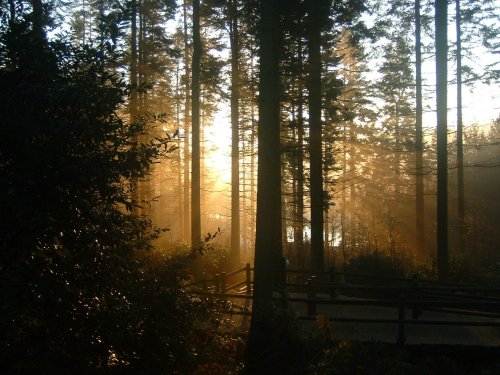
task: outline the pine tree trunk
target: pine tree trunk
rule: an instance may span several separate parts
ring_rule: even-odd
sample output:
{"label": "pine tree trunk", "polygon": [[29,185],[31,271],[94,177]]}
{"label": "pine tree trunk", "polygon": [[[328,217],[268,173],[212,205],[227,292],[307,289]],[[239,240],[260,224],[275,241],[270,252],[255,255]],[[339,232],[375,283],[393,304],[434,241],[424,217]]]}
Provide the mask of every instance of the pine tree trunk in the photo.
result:
{"label": "pine tree trunk", "polygon": [[[137,45],[137,4],[136,0],[132,0],[131,5],[131,25],[130,44],[131,48],[130,65],[130,84],[131,88],[130,95],[129,108],[130,122],[132,123],[135,121],[138,114],[138,98],[137,85],[138,81],[137,66],[138,62]],[[139,184],[136,178],[134,178],[131,183],[132,187],[132,199],[134,202],[133,209],[135,213],[140,214],[140,209],[137,204],[140,203],[140,189]]]}
{"label": "pine tree trunk", "polygon": [[15,0],[8,0],[9,6],[9,21],[14,21],[16,17],[16,13]]}
{"label": "pine tree trunk", "polygon": [[138,76],[137,67],[138,63],[137,42],[138,44],[137,31],[137,5],[136,0],[132,0],[131,7],[131,30],[130,43],[131,47],[130,74],[130,81],[131,89],[129,109],[130,113],[131,120],[133,121],[137,115],[138,109],[138,91],[137,93]]}
{"label": "pine tree trunk", "polygon": [[239,37],[237,9],[237,4],[236,0],[231,0],[229,4],[229,21],[231,56],[231,127],[232,131],[231,148],[231,238],[230,261],[231,265],[235,266],[239,264],[240,260],[240,204],[239,163],[239,98],[240,94],[239,69]]}
{"label": "pine tree trunk", "polygon": [[273,307],[273,292],[279,289],[280,276],[279,271],[282,258],[281,227],[281,168],[280,145],[279,68],[280,29],[278,7],[278,0],[261,0],[259,98],[258,164],[256,234],[254,276],[254,294],[251,323],[247,349],[247,374],[272,374],[284,364],[276,360],[276,330],[275,311]]}
{"label": "pine tree trunk", "polygon": [[187,13],[187,0],[184,0],[183,5],[184,40],[184,55],[185,77],[185,96],[184,119],[184,134],[183,157],[184,162],[183,175],[183,199],[183,215],[184,219],[183,228],[183,238],[186,242],[190,233],[190,179],[189,175],[190,169],[190,161],[189,142],[190,126],[191,104],[191,94],[190,81],[191,75],[189,51]]}
{"label": "pine tree trunk", "polygon": [[[255,233],[256,211],[256,153],[255,149],[257,134],[257,123],[255,120],[255,112],[256,93],[253,85],[252,84],[250,93],[251,97],[251,101],[250,116],[251,121],[250,128],[251,126],[250,137],[250,223],[251,223],[250,227],[251,229],[250,233]],[[253,57],[251,60],[251,74],[250,72],[251,79],[256,79],[255,70],[255,63]],[[252,248],[255,246],[254,240],[253,238],[249,246]]]}
{"label": "pine tree trunk", "polygon": [[201,217],[200,196],[201,192],[200,169],[200,67],[201,57],[200,16],[199,10],[200,0],[193,0],[193,45],[192,68],[192,150],[191,205],[191,247],[198,248],[201,243]]}
{"label": "pine tree trunk", "polygon": [[311,266],[314,271],[322,271],[324,266],[323,225],[323,195],[322,140],[321,101],[321,26],[320,20],[322,16],[321,11],[321,7],[315,1],[307,0],[309,14],[308,25],[309,75],[309,116],[310,138],[309,146],[310,156],[310,189],[311,211]]}
{"label": "pine tree trunk", "polygon": [[421,27],[420,4],[420,0],[415,0],[415,40],[416,62],[416,151],[416,237],[416,256],[419,261],[423,261],[426,255],[425,252],[425,227],[424,218],[425,214],[424,197],[423,148],[422,98],[422,72],[421,41]]}
{"label": "pine tree trunk", "polygon": [[304,109],[304,93],[302,76],[303,72],[303,63],[302,42],[299,37],[298,44],[298,63],[300,75],[298,81],[298,97],[297,120],[297,191],[296,200],[297,202],[295,246],[296,246],[298,266],[300,268],[304,268],[306,256],[305,257],[304,238]]}
{"label": "pine tree trunk", "polygon": [[447,152],[447,48],[447,0],[436,0],[436,14],[435,18],[436,32],[436,97],[437,119],[437,253],[438,277],[440,281],[447,281],[449,268],[448,259],[448,193],[447,189],[448,183]]}
{"label": "pine tree trunk", "polygon": [[[349,191],[350,195],[349,200],[350,224],[350,253],[357,253],[358,243],[358,229],[359,225],[356,213],[356,203],[357,201],[356,186],[355,182],[351,181],[349,185]],[[355,173],[356,169],[355,146],[355,141],[356,137],[355,132],[355,127],[352,121],[349,125],[349,160],[349,167],[348,171],[352,177]]]}
{"label": "pine tree trunk", "polygon": [[[142,9],[142,0],[138,0],[138,5],[137,3],[138,10],[137,14],[139,21],[137,47],[137,83],[138,87],[142,87],[146,81],[146,77],[144,73],[144,55],[145,21]],[[141,204],[141,214],[149,215],[152,213],[148,209],[149,205],[146,204],[149,198],[150,187],[151,182],[149,178],[143,178],[138,185],[139,191],[139,197]],[[137,104],[137,111],[140,116],[144,115],[147,110],[146,105],[147,100],[146,96],[147,94],[142,90],[138,90],[137,95],[138,99]],[[145,141],[144,137],[141,137],[141,141]]]}
{"label": "pine tree trunk", "polygon": [[456,8],[456,24],[457,66],[456,70],[457,78],[457,140],[457,168],[458,212],[459,250],[464,251],[465,223],[464,170],[463,134],[462,101],[462,64],[461,27],[460,0],[455,0]]}
{"label": "pine tree trunk", "polygon": [[[177,230],[179,233],[178,235],[180,240],[184,240],[183,227],[184,220],[183,211],[182,188],[182,153],[181,148],[179,142],[179,147],[176,152],[177,156],[177,195],[178,203],[177,207],[178,213],[178,222]],[[179,64],[178,62],[176,72],[176,86],[175,90],[176,100],[176,124],[177,128],[176,132],[179,133],[181,126],[180,114],[181,110],[180,105],[180,88],[179,79],[180,73]],[[180,142],[180,136],[177,140]]]}
{"label": "pine tree trunk", "polygon": [[343,126],[342,159],[342,175],[341,198],[341,238],[342,254],[343,264],[345,265],[347,258],[346,248],[348,237],[346,233],[346,224],[347,202],[347,193],[346,195],[347,186],[346,182],[347,176],[347,134],[345,122]]}

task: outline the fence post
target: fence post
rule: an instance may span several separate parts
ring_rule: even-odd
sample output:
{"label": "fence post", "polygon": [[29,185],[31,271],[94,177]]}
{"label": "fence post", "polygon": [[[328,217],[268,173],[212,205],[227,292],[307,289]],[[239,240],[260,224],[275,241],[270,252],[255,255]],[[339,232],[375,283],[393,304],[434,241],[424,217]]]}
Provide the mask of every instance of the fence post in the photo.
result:
{"label": "fence post", "polygon": [[[413,293],[412,295],[414,300],[417,301],[419,296],[419,290],[418,278],[416,274],[415,273],[412,277]],[[412,318],[414,319],[418,319],[418,317],[422,314],[422,310],[420,306],[416,303],[414,304],[412,311]]]}
{"label": "fence post", "polygon": [[288,264],[288,260],[284,257],[282,257],[281,260],[281,279],[282,287],[285,288],[287,283],[287,276]]}
{"label": "fence post", "polygon": [[317,315],[316,314],[316,305],[314,301],[315,297],[315,291],[313,283],[315,279],[315,276],[311,276],[307,281],[306,283],[307,291],[307,298],[311,301],[308,301],[307,306],[307,314],[313,316]]}
{"label": "fence post", "polygon": [[247,263],[246,266],[245,270],[246,274],[246,294],[250,295],[252,293],[251,278],[251,268],[250,263]]}
{"label": "fence post", "polygon": [[400,345],[404,345],[406,341],[405,332],[405,299],[403,295],[401,295],[399,299],[398,316],[398,333],[397,344]]}
{"label": "fence post", "polygon": [[329,280],[331,285],[330,292],[330,298],[332,299],[336,298],[338,294],[336,289],[335,286],[335,269],[333,265],[330,269],[329,276],[330,280]]}

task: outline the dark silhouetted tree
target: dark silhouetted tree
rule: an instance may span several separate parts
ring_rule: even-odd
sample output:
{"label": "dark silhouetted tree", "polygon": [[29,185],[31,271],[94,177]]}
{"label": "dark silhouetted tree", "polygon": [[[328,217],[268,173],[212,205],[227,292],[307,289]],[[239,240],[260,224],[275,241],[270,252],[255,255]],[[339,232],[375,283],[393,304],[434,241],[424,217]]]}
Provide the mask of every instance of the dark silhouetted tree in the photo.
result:
{"label": "dark silhouetted tree", "polygon": [[285,366],[276,357],[276,353],[280,351],[277,344],[282,338],[275,327],[280,324],[275,318],[276,313],[273,301],[274,292],[279,289],[280,267],[282,252],[281,209],[281,164],[280,141],[279,59],[280,41],[279,0],[260,0],[260,41],[259,108],[258,161],[257,203],[254,284],[254,294],[251,323],[247,347],[246,369],[248,374],[272,374]]}
{"label": "dark silhouetted tree", "polygon": [[435,36],[436,58],[436,99],[437,121],[437,256],[438,276],[440,281],[447,281],[449,269],[448,252],[448,174],[447,157],[448,153],[447,146],[447,53],[448,49],[447,30],[447,0],[436,0],[435,7]]}

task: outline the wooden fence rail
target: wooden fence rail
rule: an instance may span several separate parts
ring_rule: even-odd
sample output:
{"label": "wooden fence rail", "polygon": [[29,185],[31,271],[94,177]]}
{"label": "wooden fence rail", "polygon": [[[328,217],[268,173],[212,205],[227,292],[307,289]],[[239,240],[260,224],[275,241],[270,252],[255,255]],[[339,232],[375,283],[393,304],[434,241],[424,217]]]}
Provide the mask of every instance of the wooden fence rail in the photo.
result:
{"label": "wooden fence rail", "polygon": [[[355,285],[346,283],[342,276],[347,275],[372,279],[377,276],[369,275],[340,273],[331,269],[320,276],[297,270],[288,270],[286,275],[300,274],[308,276],[304,283],[287,283],[288,297],[279,299],[284,303],[305,304],[307,314],[298,318],[304,320],[316,319],[318,305],[343,306],[374,306],[394,309],[397,313],[393,319],[383,318],[359,318],[324,316],[334,322],[381,324],[396,324],[398,328],[397,343],[404,344],[406,340],[406,325],[473,326],[500,327],[500,289],[457,285],[431,285],[415,279],[409,279],[386,277],[379,277],[380,280],[388,280],[399,283],[395,285]],[[227,300],[252,300],[253,270],[249,263],[244,267],[230,273],[220,272],[212,278],[207,278],[186,285],[192,293],[210,295]],[[423,311],[430,311],[492,319],[489,321],[447,320],[418,319]],[[228,313],[246,315],[250,314],[250,308],[242,307]],[[360,294],[366,296],[358,299],[342,299],[337,297],[341,295]],[[295,296],[303,293],[305,297]],[[409,316],[406,311],[412,311]]]}

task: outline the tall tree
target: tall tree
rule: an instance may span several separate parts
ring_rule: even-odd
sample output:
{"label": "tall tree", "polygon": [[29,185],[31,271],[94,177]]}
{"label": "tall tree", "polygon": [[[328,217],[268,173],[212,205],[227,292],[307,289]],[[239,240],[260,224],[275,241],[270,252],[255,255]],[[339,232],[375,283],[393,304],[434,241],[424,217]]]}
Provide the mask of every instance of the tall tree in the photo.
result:
{"label": "tall tree", "polygon": [[276,351],[276,327],[275,312],[273,308],[273,292],[279,288],[279,273],[282,255],[281,210],[281,165],[280,142],[279,58],[280,42],[279,0],[260,0],[260,40],[259,105],[257,201],[256,234],[254,270],[254,294],[251,323],[247,349],[247,374],[274,374],[282,365],[273,355]]}
{"label": "tall tree", "polygon": [[137,0],[131,0],[130,19],[130,83],[131,87],[130,102],[129,106],[130,116],[132,121],[138,113],[138,37],[137,32],[138,28],[137,25],[138,7]]}
{"label": "tall tree", "polygon": [[436,0],[435,7],[435,37],[436,59],[436,99],[437,121],[437,255],[438,277],[440,281],[447,281],[449,269],[448,252],[448,175],[447,158],[448,154],[447,145],[447,53],[448,49],[447,32],[447,9],[448,5],[446,0]]}
{"label": "tall tree", "polygon": [[415,98],[416,102],[415,115],[415,152],[416,186],[416,253],[417,259],[423,259],[425,246],[424,201],[424,191],[423,154],[423,129],[422,116],[423,112],[422,101],[422,56],[421,33],[421,9],[420,0],[415,0],[415,77],[416,89]]}
{"label": "tall tree", "polygon": [[[409,206],[404,198],[408,196],[409,176],[404,170],[409,163],[408,158],[409,154],[408,145],[412,144],[414,120],[413,113],[414,83],[411,60],[412,55],[406,36],[390,34],[391,41],[384,48],[384,61],[379,71],[383,76],[376,86],[383,103],[381,110],[382,116],[379,140],[383,143],[381,152],[387,162],[379,172],[380,191],[387,190],[381,199],[386,201],[387,209],[385,213],[388,235],[391,240],[389,244],[391,253],[394,259],[396,248],[397,237],[395,233],[395,227],[403,225],[405,216],[403,212]],[[384,153],[384,149],[390,151]]]}
{"label": "tall tree", "polygon": [[200,66],[202,50],[200,32],[200,0],[193,0],[193,45],[192,68],[192,152],[191,205],[191,247],[196,248],[200,247],[201,233],[201,220],[200,195],[201,191],[200,180],[200,91]]}
{"label": "tall tree", "polygon": [[191,91],[190,78],[191,74],[190,63],[190,51],[188,31],[188,23],[187,0],[183,0],[183,18],[184,40],[184,70],[185,68],[184,85],[185,98],[184,107],[184,133],[183,156],[184,163],[183,174],[183,196],[184,200],[183,205],[183,218],[184,216],[183,235],[184,239],[187,240],[190,230],[190,178],[189,174],[190,170],[190,162],[189,139],[190,129],[191,107]]}
{"label": "tall tree", "polygon": [[322,122],[321,118],[322,108],[321,92],[322,88],[321,78],[322,74],[321,49],[321,32],[324,21],[325,14],[328,8],[328,0],[323,0],[319,1],[307,0],[307,9],[308,15],[307,28],[308,32],[309,72],[308,86],[309,94],[309,126],[310,182],[311,218],[311,265],[313,270],[318,271],[322,271],[324,267],[324,236],[323,232],[324,228],[324,207],[322,153]]}
{"label": "tall tree", "polygon": [[458,205],[458,211],[459,251],[463,250],[465,230],[464,226],[465,222],[464,170],[463,130],[462,99],[462,44],[460,0],[455,0],[455,10],[456,16],[455,20],[456,32],[456,82],[457,94],[456,98],[457,108],[457,134],[456,138],[457,156],[457,183]]}
{"label": "tall tree", "polygon": [[231,127],[232,131],[231,142],[231,249],[230,256],[232,265],[237,265],[240,260],[240,185],[239,180],[240,176],[239,165],[240,161],[239,144],[240,140],[239,131],[240,127],[239,122],[240,73],[239,72],[239,45],[238,8],[237,0],[228,0],[229,30],[229,34],[231,54],[231,97],[230,101],[231,115]]}
{"label": "tall tree", "polygon": [[297,86],[297,116],[296,120],[297,134],[296,173],[296,203],[295,226],[294,239],[297,255],[297,260],[299,265],[303,265],[305,261],[304,236],[304,178],[304,112],[304,90],[302,73],[303,75],[303,47],[301,38],[299,35],[297,42],[297,67],[300,75],[299,76]]}

